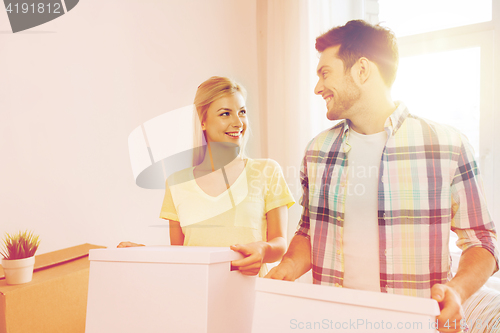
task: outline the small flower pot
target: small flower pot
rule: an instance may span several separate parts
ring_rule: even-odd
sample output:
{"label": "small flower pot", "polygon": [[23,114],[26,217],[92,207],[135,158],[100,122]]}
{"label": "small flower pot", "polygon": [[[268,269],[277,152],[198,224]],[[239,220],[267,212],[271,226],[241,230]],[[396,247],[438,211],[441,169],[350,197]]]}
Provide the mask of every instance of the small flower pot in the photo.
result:
{"label": "small flower pot", "polygon": [[7,284],[13,285],[16,284],[21,284],[30,282],[32,279],[35,260],[34,256],[22,259],[16,259],[12,260],[2,259],[2,266],[4,271]]}

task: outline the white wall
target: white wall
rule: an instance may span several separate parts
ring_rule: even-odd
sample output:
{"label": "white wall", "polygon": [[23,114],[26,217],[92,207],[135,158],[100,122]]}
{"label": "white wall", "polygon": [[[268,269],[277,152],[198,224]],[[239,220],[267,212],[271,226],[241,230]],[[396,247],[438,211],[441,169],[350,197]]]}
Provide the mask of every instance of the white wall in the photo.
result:
{"label": "white wall", "polygon": [[[113,247],[120,241],[129,240],[150,244],[168,244],[168,230],[164,221],[158,218],[164,191],[141,189],[135,185],[130,166],[127,143],[129,133],[144,122],[160,114],[191,103],[198,85],[212,75],[232,76],[247,88],[249,95],[247,104],[252,124],[259,124],[258,109],[256,1],[252,0],[163,0],[106,0],[98,1],[82,0],[74,9],[58,19],[27,31],[12,35],[5,10],[0,13],[0,233],[31,229],[40,234],[41,242],[38,254],[86,242]],[[249,152],[251,156],[259,157],[261,148],[259,126],[254,126]]]}

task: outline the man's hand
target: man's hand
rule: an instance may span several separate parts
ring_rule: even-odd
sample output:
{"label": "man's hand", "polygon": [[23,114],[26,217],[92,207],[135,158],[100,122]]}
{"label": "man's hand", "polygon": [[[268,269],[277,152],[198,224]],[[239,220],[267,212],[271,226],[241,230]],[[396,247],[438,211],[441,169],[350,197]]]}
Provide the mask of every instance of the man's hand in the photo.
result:
{"label": "man's hand", "polygon": [[463,319],[462,326],[460,322],[464,317],[464,313],[461,304],[474,294],[487,280],[495,270],[496,262],[493,256],[488,250],[478,247],[472,247],[463,252],[461,256],[457,272],[453,278],[445,284],[435,284],[431,290],[431,297],[440,303],[441,314],[437,318],[440,332],[459,332],[465,327],[465,322]]}
{"label": "man's hand", "polygon": [[464,313],[461,304],[461,298],[458,292],[451,287],[444,284],[435,284],[431,290],[431,298],[437,301],[439,304],[441,311],[440,315],[436,318],[438,325],[438,331],[445,333],[459,332],[462,331],[464,322],[462,320],[464,317]]}
{"label": "man's hand", "polygon": [[234,267],[238,267],[238,269],[242,274],[247,275],[257,275],[264,261],[266,250],[265,251],[267,244],[264,242],[255,242],[251,243],[242,245],[238,244],[230,246],[231,250],[241,253],[245,258],[238,260],[232,261],[231,265]]}
{"label": "man's hand", "polygon": [[279,265],[272,268],[269,272],[265,277],[266,278],[276,279],[279,280],[294,281],[295,279],[295,265],[294,265],[292,260],[288,259],[284,259]]}
{"label": "man's hand", "polygon": [[288,249],[279,265],[270,270],[270,272],[264,277],[279,280],[294,281],[311,269],[311,246],[309,238],[301,235],[295,235],[292,240]]}

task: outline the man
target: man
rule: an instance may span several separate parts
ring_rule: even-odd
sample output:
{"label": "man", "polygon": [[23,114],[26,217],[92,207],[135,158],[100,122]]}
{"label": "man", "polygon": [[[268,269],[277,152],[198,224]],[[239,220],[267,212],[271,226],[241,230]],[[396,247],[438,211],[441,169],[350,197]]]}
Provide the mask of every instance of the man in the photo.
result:
{"label": "man", "polygon": [[[334,127],[321,133],[309,143],[301,166],[302,199],[303,212],[298,230],[280,264],[266,276],[274,279],[295,280],[312,268],[314,283],[424,297],[431,297],[440,303],[441,313],[437,319],[442,332],[459,332],[461,327],[443,326],[447,320],[459,322],[464,317],[461,304],[482,286],[491,274],[498,270],[498,254],[495,228],[487,211],[478,170],[466,138],[454,129],[413,116],[404,105],[391,99],[390,88],[395,79],[398,63],[398,52],[395,37],[389,30],[357,20],[333,29],[316,39],[316,48],[321,54],[317,70],[319,79],[314,92],[326,100],[328,120],[346,119]],[[452,278],[448,245],[450,229],[459,236],[458,245],[463,251],[456,275]]]}

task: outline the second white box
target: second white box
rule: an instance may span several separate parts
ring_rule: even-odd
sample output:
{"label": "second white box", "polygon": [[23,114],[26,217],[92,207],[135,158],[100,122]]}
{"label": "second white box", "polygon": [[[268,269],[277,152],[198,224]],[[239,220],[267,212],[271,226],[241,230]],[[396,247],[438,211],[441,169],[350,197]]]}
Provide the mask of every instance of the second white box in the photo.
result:
{"label": "second white box", "polygon": [[360,332],[431,333],[435,332],[435,318],[439,313],[439,307],[436,301],[429,299],[357,290],[326,286],[258,278],[256,282],[256,294],[253,326],[252,333],[279,333],[303,331],[310,332]]}

